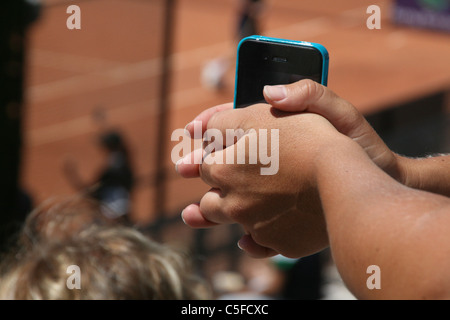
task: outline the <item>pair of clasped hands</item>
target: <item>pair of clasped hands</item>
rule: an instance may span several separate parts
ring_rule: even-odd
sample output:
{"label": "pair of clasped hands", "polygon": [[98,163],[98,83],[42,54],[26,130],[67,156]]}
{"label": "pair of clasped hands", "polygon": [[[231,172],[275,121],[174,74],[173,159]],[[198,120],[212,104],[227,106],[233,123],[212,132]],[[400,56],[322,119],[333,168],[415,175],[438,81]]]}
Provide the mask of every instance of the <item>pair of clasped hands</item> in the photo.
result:
{"label": "pair of clasped hands", "polygon": [[[326,161],[319,161],[331,147],[350,144],[348,140],[355,141],[380,168],[396,178],[402,173],[398,171],[397,156],[388,148],[361,114],[350,103],[339,97],[326,87],[310,80],[302,80],[289,85],[269,86],[264,87],[264,94],[267,104],[258,104],[240,109],[234,109],[231,103],[215,106],[204,111],[184,128],[193,136],[194,122],[201,121],[203,131],[213,128],[222,131],[225,136],[226,129],[243,129],[245,133],[250,129],[271,129],[275,128],[279,130],[279,171],[274,175],[260,175],[259,164],[220,164],[204,161],[200,165],[195,159],[204,156],[203,150],[197,149],[177,162],[176,171],[184,178],[200,178],[211,187],[198,203],[191,204],[182,211],[182,218],[187,225],[194,228],[208,228],[220,224],[240,223],[246,232],[237,245],[253,257],[268,257],[279,253],[293,257],[303,256],[319,251],[328,245],[327,231],[316,180],[319,163],[326,166]],[[220,152],[225,153],[245,142],[243,137],[233,145],[225,146]]]}

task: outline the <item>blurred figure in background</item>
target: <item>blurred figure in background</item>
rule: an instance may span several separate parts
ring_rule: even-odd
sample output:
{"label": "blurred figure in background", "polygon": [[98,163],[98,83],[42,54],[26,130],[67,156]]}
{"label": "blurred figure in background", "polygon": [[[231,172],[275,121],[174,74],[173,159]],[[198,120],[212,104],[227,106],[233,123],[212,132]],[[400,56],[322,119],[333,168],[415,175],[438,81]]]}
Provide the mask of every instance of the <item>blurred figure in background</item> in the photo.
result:
{"label": "blurred figure in background", "polygon": [[75,163],[72,159],[67,159],[64,165],[64,172],[69,182],[75,189],[83,191],[95,199],[101,202],[102,206],[102,213],[107,217],[113,219],[120,219],[127,223],[131,220],[129,216],[131,209],[131,196],[134,185],[134,173],[132,169],[129,153],[123,137],[118,131],[112,130],[108,130],[100,134],[98,143],[100,148],[105,152],[105,163],[99,172],[91,182],[82,181]]}
{"label": "blurred figure in background", "polygon": [[234,32],[232,49],[225,55],[209,61],[205,66],[202,71],[201,79],[202,83],[205,87],[217,90],[221,90],[225,88],[225,76],[231,65],[233,65],[236,55],[237,45],[241,39],[253,35],[259,35],[262,33],[261,18],[263,12],[264,4],[264,0],[239,0],[237,4],[237,19],[236,17],[237,26]]}
{"label": "blurred figure in background", "polygon": [[246,37],[253,35],[259,35],[262,33],[260,19],[264,3],[263,4],[263,0],[239,0],[238,14],[237,37],[237,42]]}

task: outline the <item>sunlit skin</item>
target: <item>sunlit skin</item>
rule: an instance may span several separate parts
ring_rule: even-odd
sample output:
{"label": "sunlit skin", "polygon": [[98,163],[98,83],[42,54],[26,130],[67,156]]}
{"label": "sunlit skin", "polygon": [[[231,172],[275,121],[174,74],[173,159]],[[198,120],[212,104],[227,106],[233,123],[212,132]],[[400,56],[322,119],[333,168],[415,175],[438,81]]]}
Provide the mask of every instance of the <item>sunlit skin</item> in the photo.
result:
{"label": "sunlit skin", "polygon": [[[279,253],[293,257],[304,256],[329,246],[339,271],[349,289],[359,298],[448,298],[450,290],[448,272],[450,265],[450,201],[448,197],[450,180],[450,164],[448,156],[416,160],[401,157],[390,151],[362,116],[352,105],[321,85],[305,80],[292,85],[265,89],[266,104],[255,105],[244,109],[234,110],[230,104],[214,107],[203,112],[195,119],[202,121],[205,129],[214,128],[225,132],[226,128],[239,129],[277,128],[280,132],[280,170],[276,175],[264,177],[258,174],[258,165],[238,164],[223,165],[209,164],[196,165],[181,161],[177,163],[177,172],[184,177],[200,177],[213,188],[203,196],[199,204],[192,204],[184,209],[182,215],[185,223],[193,227],[209,227],[225,223],[240,223],[247,232],[239,242],[240,247],[254,257],[266,257]],[[371,290],[366,286],[367,268],[370,264],[380,266],[383,286],[378,290]],[[237,147],[241,140],[221,152]]]}

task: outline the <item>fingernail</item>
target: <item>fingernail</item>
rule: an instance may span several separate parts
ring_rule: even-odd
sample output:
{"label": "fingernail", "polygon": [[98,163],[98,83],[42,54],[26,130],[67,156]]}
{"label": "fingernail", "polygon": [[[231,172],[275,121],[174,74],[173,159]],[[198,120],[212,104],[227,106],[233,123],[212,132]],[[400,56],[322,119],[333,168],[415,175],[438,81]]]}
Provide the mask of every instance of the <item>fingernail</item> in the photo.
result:
{"label": "fingernail", "polygon": [[177,161],[175,165],[175,169],[178,174],[178,166],[181,164],[191,164],[191,154],[189,154],[185,156]]}
{"label": "fingernail", "polygon": [[181,213],[181,218],[184,224],[186,224],[186,223],[183,216],[184,210],[183,208],[183,211]]}
{"label": "fingernail", "polygon": [[[203,127],[202,121],[194,119],[194,120],[190,122],[185,126],[184,130],[184,134],[190,138],[193,139],[199,139],[203,138],[202,133],[202,125]],[[191,132],[193,132],[193,136],[192,137]]]}
{"label": "fingernail", "polygon": [[192,124],[192,122],[190,122],[185,126],[184,130],[184,134],[189,137],[190,137],[189,129]]}
{"label": "fingernail", "polygon": [[267,96],[268,97],[273,101],[280,101],[284,100],[287,96],[287,91],[285,86],[281,85],[270,86],[266,85],[265,87],[264,85],[264,91]]}

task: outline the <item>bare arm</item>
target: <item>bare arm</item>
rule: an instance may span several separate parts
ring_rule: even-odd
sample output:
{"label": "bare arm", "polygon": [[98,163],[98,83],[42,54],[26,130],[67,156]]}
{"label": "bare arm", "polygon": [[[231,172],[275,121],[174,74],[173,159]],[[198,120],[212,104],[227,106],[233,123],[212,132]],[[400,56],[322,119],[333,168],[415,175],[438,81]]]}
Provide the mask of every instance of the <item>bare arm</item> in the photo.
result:
{"label": "bare arm", "polygon": [[[439,195],[412,189],[398,183],[374,165],[363,151],[345,144],[327,149],[317,164],[318,170],[317,181],[326,220],[331,250],[339,271],[350,290],[359,298],[367,299],[378,298],[416,299],[431,298],[450,298],[450,199]],[[372,265],[380,266],[381,289],[370,289],[365,285],[368,277],[367,268]],[[328,161],[331,156],[335,161]]]}
{"label": "bare arm", "polygon": [[[339,97],[327,88],[309,80],[302,80],[298,82],[284,86],[265,86],[264,95],[267,102],[277,109],[289,112],[310,112],[318,114],[330,121],[337,130],[357,142],[377,165],[395,179],[409,187],[440,194],[450,196],[450,155],[416,159],[409,158],[398,155],[391,151],[366,120],[362,114],[349,102]],[[195,119],[202,122],[202,130],[204,131],[210,118],[217,112],[232,109],[232,104],[225,104],[205,110]],[[185,177],[198,177],[198,165],[182,165],[178,168],[180,174]],[[191,122],[186,128],[193,137],[193,126]]]}
{"label": "bare arm", "polygon": [[401,163],[401,167],[404,172],[403,177],[404,177],[402,182],[406,185],[421,190],[428,191],[448,196],[450,196],[450,155],[439,155],[431,157],[414,159],[397,156],[398,162]]}
{"label": "bare arm", "polygon": [[[190,205],[183,212],[184,222],[194,227],[209,227],[217,224],[238,222],[250,233],[240,241],[241,248],[254,255],[262,257],[277,253],[292,256],[303,256],[329,244],[342,277],[353,293],[359,298],[450,298],[450,199],[435,193],[448,194],[450,187],[449,156],[419,160],[400,157],[390,151],[354,107],[327,91],[311,82],[302,82],[299,91],[292,96],[300,99],[291,105],[303,106],[302,110],[324,115],[319,110],[333,110],[327,117],[334,127],[322,122],[323,118],[308,114],[284,115],[277,117],[275,111],[265,106],[257,106],[231,111],[231,105],[224,105],[206,111],[199,116],[212,128],[218,128],[223,131],[227,128],[275,128],[280,130],[280,172],[274,176],[262,177],[251,166],[239,165],[195,165],[181,161],[177,166],[179,174],[186,177],[200,177],[213,188],[202,199],[200,204]],[[369,290],[365,284],[369,276],[365,271],[373,264],[381,268],[381,290]],[[280,104],[270,100],[271,105],[278,109]],[[334,128],[343,134],[338,136]]]}
{"label": "bare arm", "polygon": [[331,122],[338,131],[351,138],[358,143],[378,166],[400,182],[410,187],[450,196],[450,155],[415,159],[403,157],[396,154],[389,149],[360,112],[349,102],[339,97],[327,88],[309,80],[303,80],[296,83],[284,86],[266,86],[264,93],[267,102],[280,110],[292,112],[306,111],[320,114]]}

